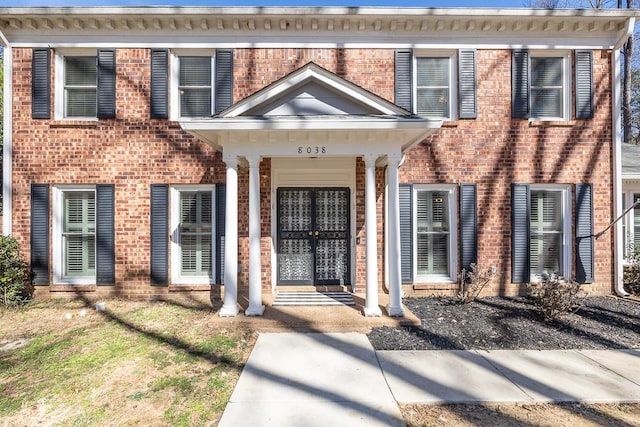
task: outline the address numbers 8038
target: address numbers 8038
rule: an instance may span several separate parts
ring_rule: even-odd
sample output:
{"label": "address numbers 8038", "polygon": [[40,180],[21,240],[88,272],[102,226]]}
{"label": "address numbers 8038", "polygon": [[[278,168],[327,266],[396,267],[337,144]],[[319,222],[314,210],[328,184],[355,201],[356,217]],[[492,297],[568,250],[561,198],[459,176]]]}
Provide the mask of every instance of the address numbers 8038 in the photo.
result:
{"label": "address numbers 8038", "polygon": [[297,153],[300,154],[326,154],[327,152],[326,146],[298,146],[297,149]]}

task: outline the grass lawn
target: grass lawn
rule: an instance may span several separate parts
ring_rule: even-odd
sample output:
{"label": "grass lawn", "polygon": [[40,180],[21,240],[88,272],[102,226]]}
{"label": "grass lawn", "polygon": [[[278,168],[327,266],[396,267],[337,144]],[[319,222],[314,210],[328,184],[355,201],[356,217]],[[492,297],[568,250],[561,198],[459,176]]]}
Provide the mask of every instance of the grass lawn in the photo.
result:
{"label": "grass lawn", "polygon": [[22,309],[0,310],[0,425],[33,425],[38,423],[72,425],[215,425],[223,411],[257,336],[245,328],[223,328],[211,321],[217,314],[204,303],[139,302],[111,300],[106,303],[106,311],[99,312],[83,301],[50,301],[33,303]]}

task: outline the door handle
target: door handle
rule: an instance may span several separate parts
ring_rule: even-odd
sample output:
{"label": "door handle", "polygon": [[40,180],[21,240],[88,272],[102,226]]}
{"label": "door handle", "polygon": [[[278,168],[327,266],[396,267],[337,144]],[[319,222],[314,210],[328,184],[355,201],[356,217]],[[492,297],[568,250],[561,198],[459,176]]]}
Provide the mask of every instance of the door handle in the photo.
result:
{"label": "door handle", "polygon": [[309,231],[308,234],[309,236],[313,236],[313,231]]}
{"label": "door handle", "polygon": [[315,235],[316,237],[319,236],[319,231],[315,231]]}

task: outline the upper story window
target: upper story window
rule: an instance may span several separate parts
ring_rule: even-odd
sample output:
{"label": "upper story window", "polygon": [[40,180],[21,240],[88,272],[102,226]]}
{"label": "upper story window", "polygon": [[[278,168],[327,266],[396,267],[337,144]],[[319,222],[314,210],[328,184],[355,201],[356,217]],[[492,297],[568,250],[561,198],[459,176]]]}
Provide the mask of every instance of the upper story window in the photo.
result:
{"label": "upper story window", "polygon": [[417,56],[415,59],[415,105],[417,114],[422,116],[436,118],[453,119],[455,108],[455,97],[453,92],[454,86],[454,55],[448,54],[440,54],[442,55],[424,56]]}
{"label": "upper story window", "polygon": [[[572,119],[571,61],[572,53],[567,51],[527,50],[513,50],[512,55],[512,117],[548,121],[566,121]],[[590,51],[576,51],[577,62],[576,73],[575,110],[575,118],[593,118],[592,64],[592,55]]]}
{"label": "upper story window", "polygon": [[55,59],[55,69],[61,71],[55,73],[55,120],[67,119],[82,120],[111,119],[116,117],[116,102],[115,98],[116,86],[116,54],[115,49],[104,48],[106,49],[57,49]]}
{"label": "upper story window", "polygon": [[97,113],[96,93],[97,91],[97,71],[96,56],[64,56],[64,117],[96,117]]}
{"label": "upper story window", "polygon": [[570,97],[567,88],[569,87],[568,56],[545,56],[536,54],[531,56],[531,110],[532,118],[551,119],[567,119],[570,103]]}
{"label": "upper story window", "polygon": [[214,113],[214,52],[210,51],[204,52],[200,51],[190,52],[177,51],[173,52],[172,61],[172,118],[207,117]]}

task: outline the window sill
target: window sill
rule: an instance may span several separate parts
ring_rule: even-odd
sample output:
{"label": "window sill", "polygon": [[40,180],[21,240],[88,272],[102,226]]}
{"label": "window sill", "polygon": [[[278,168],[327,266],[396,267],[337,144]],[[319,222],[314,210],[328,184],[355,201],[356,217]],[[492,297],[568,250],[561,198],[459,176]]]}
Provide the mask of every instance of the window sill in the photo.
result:
{"label": "window sill", "polygon": [[98,119],[80,120],[73,120],[59,119],[50,123],[50,128],[87,128],[91,127],[95,128],[98,124]]}
{"label": "window sill", "polygon": [[189,284],[183,285],[177,284],[173,284],[169,286],[169,292],[174,293],[194,291],[209,291],[217,285],[211,284]]}
{"label": "window sill", "polygon": [[454,128],[458,127],[458,121],[448,120],[446,120],[442,122],[441,128]]}
{"label": "window sill", "polygon": [[425,290],[429,291],[446,290],[458,290],[458,284],[453,282],[449,282],[447,283],[418,283],[413,285],[413,290]]}
{"label": "window sill", "polygon": [[69,284],[54,284],[48,289],[52,292],[75,292],[80,293],[91,292],[95,292],[97,289],[97,285],[93,284],[94,285],[84,284],[75,285]]}
{"label": "window sill", "polygon": [[578,123],[574,120],[565,121],[555,120],[546,121],[540,120],[533,120],[529,122],[529,127],[539,127],[543,128],[548,127],[573,127]]}

